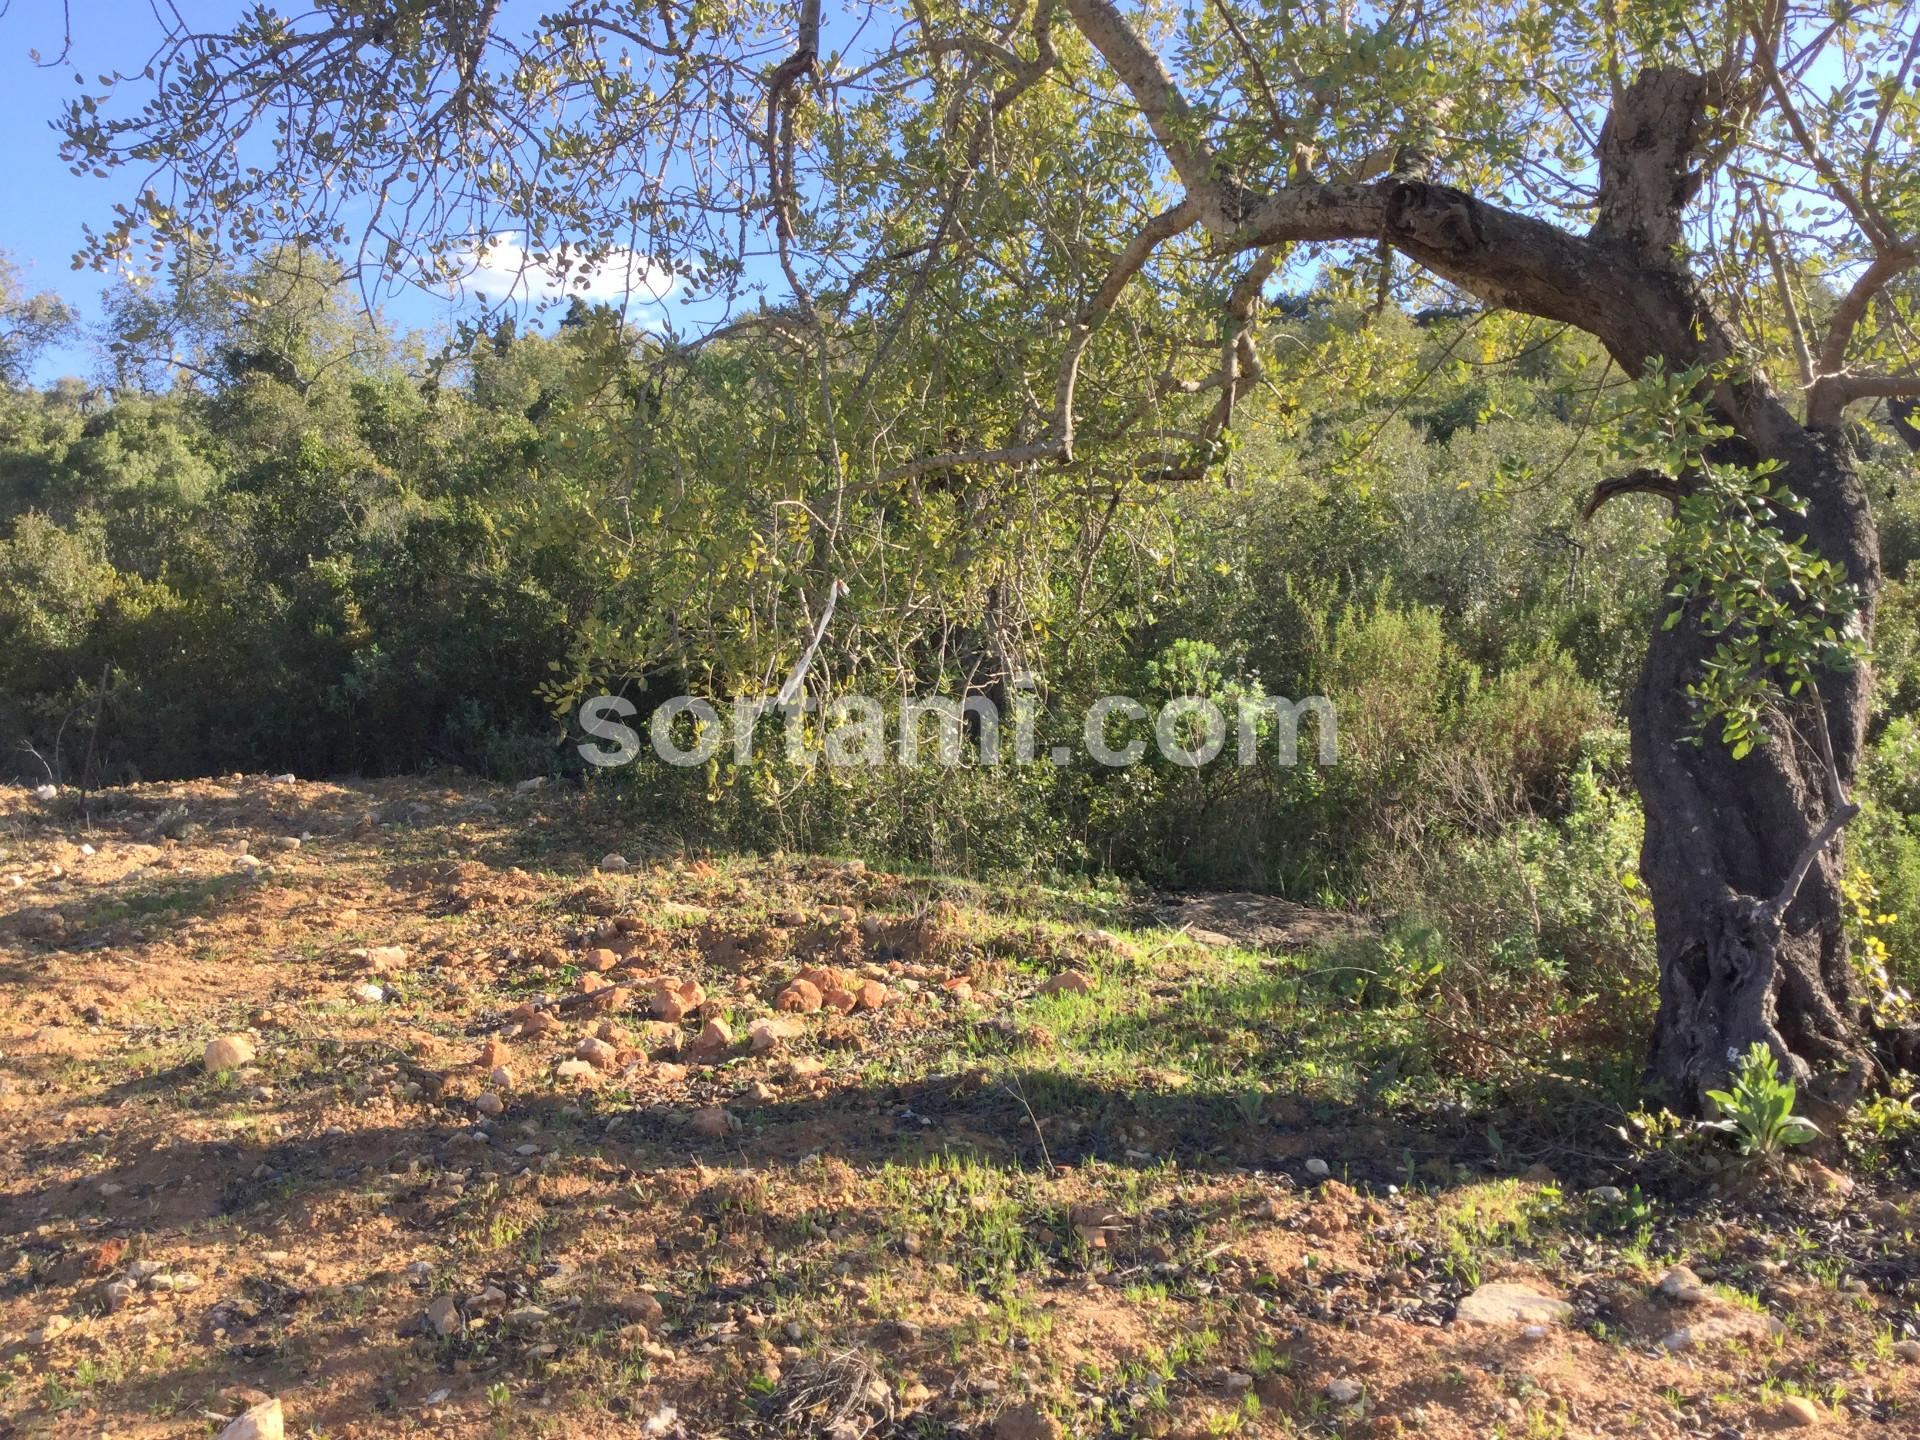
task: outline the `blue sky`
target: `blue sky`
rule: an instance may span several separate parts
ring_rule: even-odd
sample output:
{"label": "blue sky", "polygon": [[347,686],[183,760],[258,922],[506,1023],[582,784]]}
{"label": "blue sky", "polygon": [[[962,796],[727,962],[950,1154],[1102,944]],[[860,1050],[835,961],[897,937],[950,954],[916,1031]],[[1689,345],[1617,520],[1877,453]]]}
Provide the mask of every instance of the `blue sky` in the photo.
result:
{"label": "blue sky", "polygon": [[[61,53],[66,28],[61,0],[0,0],[0,133],[10,137],[10,152],[0,164],[0,251],[7,252],[30,290],[55,290],[79,311],[84,325],[97,321],[102,313],[101,294],[111,277],[70,267],[87,222],[100,226],[110,218],[112,205],[131,194],[132,172],[102,179],[72,175],[58,157],[58,137],[50,125],[67,101],[82,90],[73,77],[80,72],[97,94],[97,76],[117,72],[139,74],[162,34],[150,0],[71,0],[74,30],[70,53],[62,65],[36,64],[34,50],[47,62]],[[436,329],[475,308],[458,299],[407,289],[387,299],[382,307],[390,322],[408,329]],[[93,375],[97,364],[91,344],[83,337],[42,358],[35,377],[44,382],[65,374]],[[211,27],[243,10],[239,0],[174,0],[197,23]],[[629,310],[637,321],[649,307],[638,302]],[[138,94],[138,82],[129,87],[128,101]],[[494,285],[489,292],[498,297],[505,285]]]}

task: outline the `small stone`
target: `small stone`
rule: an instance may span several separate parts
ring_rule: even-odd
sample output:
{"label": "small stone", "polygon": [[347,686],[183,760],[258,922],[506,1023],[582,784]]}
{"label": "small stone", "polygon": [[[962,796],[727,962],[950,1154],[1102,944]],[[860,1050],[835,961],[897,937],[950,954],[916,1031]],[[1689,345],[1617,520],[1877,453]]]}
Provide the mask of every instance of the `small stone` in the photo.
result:
{"label": "small stone", "polygon": [[1323,1159],[1314,1156],[1305,1162],[1306,1173],[1311,1177],[1318,1179],[1326,1179],[1331,1173],[1329,1164]]}
{"label": "small stone", "polygon": [[1360,1401],[1364,1392],[1360,1383],[1348,1377],[1336,1377],[1328,1382],[1323,1392],[1327,1399],[1338,1405],[1350,1405]]}
{"label": "small stone", "polygon": [[456,1301],[452,1295],[444,1294],[434,1298],[427,1308],[424,1317],[426,1328],[436,1336],[444,1339],[459,1333],[464,1326]]}
{"label": "small stone", "polygon": [[1750,1340],[1779,1334],[1783,1327],[1770,1317],[1749,1310],[1731,1310],[1670,1333],[1661,1340],[1661,1346],[1672,1353],[1727,1340]]}
{"label": "small stone", "polygon": [[654,1295],[644,1290],[633,1290],[616,1297],[612,1303],[615,1310],[630,1320],[649,1325],[655,1324],[664,1318],[664,1308]]}
{"label": "small stone", "polygon": [[823,1007],[823,995],[819,988],[810,981],[800,978],[781,991],[775,1002],[778,1010],[796,1013],[814,1013]]}
{"label": "small stone", "polygon": [[284,1440],[284,1418],[280,1401],[276,1398],[250,1408],[231,1421],[218,1434],[215,1440]]}
{"label": "small stone", "polygon": [[617,1063],[617,1051],[614,1046],[603,1040],[593,1037],[588,1037],[580,1042],[575,1051],[576,1059],[586,1062],[596,1070],[604,1071],[614,1069]]}
{"label": "small stone", "polygon": [[598,1072],[592,1063],[579,1059],[569,1059],[561,1062],[556,1066],[555,1073],[556,1078],[563,1081],[591,1080],[597,1078]]}
{"label": "small stone", "polygon": [[749,1048],[752,1054],[766,1054],[776,1049],[795,1034],[797,1028],[795,1022],[774,1018],[764,1018],[754,1021],[749,1028]]}
{"label": "small stone", "polygon": [[500,1096],[491,1091],[478,1094],[473,1103],[474,1109],[484,1116],[491,1118],[497,1117],[503,1113],[505,1106]]}
{"label": "small stone", "polygon": [[724,1020],[714,1019],[708,1021],[691,1047],[695,1055],[710,1058],[726,1053],[734,1044],[734,1037],[731,1028]]}
{"label": "small stone", "polygon": [[1821,1425],[1823,1418],[1823,1412],[1820,1406],[1808,1398],[1798,1395],[1785,1397],[1780,1408],[1780,1418],[1789,1428],[1805,1428]]}
{"label": "small stone", "polygon": [[1514,1324],[1560,1324],[1572,1316],[1573,1308],[1567,1302],[1545,1295],[1520,1284],[1493,1282],[1482,1285],[1459,1301],[1456,1311],[1456,1320],[1467,1323],[1489,1325]]}
{"label": "small stone", "polygon": [[616,952],[608,948],[600,947],[589,951],[582,961],[583,968],[591,972],[600,973],[611,971],[619,965],[620,957]]}
{"label": "small stone", "polygon": [[1047,1411],[1037,1404],[1030,1402],[1002,1410],[994,1422],[993,1440],[1061,1440],[1063,1432],[1059,1422]]}
{"label": "small stone", "polygon": [[375,982],[363,982],[354,986],[352,993],[355,999],[365,1003],[374,1004],[384,1003],[388,995],[384,987]]}
{"label": "small stone", "polygon": [[1043,995],[1070,994],[1089,994],[1094,987],[1091,978],[1082,972],[1075,970],[1068,970],[1055,975],[1040,986],[1039,993]]}
{"label": "small stone", "polygon": [[868,979],[862,983],[857,993],[856,1008],[863,1011],[870,1011],[880,1008],[889,998],[890,992],[885,984],[876,980]]}
{"label": "small stone", "polygon": [[235,1034],[218,1038],[208,1044],[203,1055],[203,1065],[206,1072],[212,1074],[239,1069],[252,1063],[256,1057],[254,1046],[246,1036]]}
{"label": "small stone", "polygon": [[1687,1266],[1681,1265],[1670,1269],[1655,1286],[1656,1293],[1663,1299],[1675,1304],[1698,1304],[1710,1298],[1710,1294],[1698,1275]]}

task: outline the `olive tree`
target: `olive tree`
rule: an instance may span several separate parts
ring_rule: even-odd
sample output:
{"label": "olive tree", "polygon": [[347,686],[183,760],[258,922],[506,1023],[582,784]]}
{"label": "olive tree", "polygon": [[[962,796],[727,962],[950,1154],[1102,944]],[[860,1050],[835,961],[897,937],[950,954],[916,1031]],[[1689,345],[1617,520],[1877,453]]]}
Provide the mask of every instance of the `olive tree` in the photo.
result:
{"label": "olive tree", "polygon": [[1651,635],[1629,712],[1662,974],[1650,1074],[1694,1101],[1756,1040],[1839,1104],[1912,1049],[1869,1019],[1843,928],[1841,843],[1864,738],[1878,549],[1847,426],[1865,404],[1920,394],[1906,277],[1920,252],[1918,13],[1886,0],[1589,1],[1585,0],[930,0],[831,8],[815,0],[549,0],[319,0],[304,14],[259,5],[218,31],[176,21],[143,74],[85,85],[61,122],[72,164],[139,180],[89,253],[115,263],[180,246],[327,245],[364,273],[442,285],[490,238],[510,231],[548,265],[582,268],[637,254],[701,304],[684,345],[761,334],[806,354],[818,484],[795,501],[811,519],[807,557],[824,591],[854,506],[907,530],[932,495],[1036,484],[1086,500],[1208,475],[1229,451],[1236,409],[1263,377],[1261,307],[1275,288],[1329,265],[1370,277],[1381,305],[1427,298],[1519,313],[1592,335],[1643,401],[1647,445],[1592,504],[1636,494],[1675,510],[1674,603]]}

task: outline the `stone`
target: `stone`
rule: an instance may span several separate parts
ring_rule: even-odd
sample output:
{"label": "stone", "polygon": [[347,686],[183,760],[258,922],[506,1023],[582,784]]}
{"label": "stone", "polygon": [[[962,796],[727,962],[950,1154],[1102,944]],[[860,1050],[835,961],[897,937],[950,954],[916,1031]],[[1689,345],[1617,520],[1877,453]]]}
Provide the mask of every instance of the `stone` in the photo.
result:
{"label": "stone", "polygon": [[1043,995],[1070,994],[1084,995],[1090,993],[1094,987],[1091,978],[1082,972],[1075,970],[1068,970],[1053,976],[1040,986],[1039,993]]}
{"label": "stone", "polygon": [[781,1011],[796,1013],[812,1013],[821,1009],[824,1002],[822,991],[810,981],[799,978],[782,990],[776,1000],[776,1008]]}
{"label": "stone", "polygon": [[363,982],[353,986],[353,997],[364,1003],[376,1004],[383,1003],[388,996],[384,987],[375,982]]}
{"label": "stone", "polygon": [[748,1035],[750,1052],[757,1055],[771,1052],[796,1034],[797,1028],[793,1022],[775,1018],[761,1018],[750,1024]]}
{"label": "stone", "polygon": [[840,1014],[850,1014],[858,1003],[858,997],[852,989],[835,988],[823,992],[822,999],[824,1008]]}
{"label": "stone", "polygon": [[1820,1425],[1823,1420],[1823,1411],[1819,1405],[1806,1397],[1795,1395],[1786,1397],[1781,1404],[1779,1414],[1781,1420],[1787,1428],[1806,1428]]}
{"label": "stone", "polygon": [[856,1008],[863,1011],[879,1009],[891,997],[888,987],[880,981],[868,979],[861,984],[857,993]]}
{"label": "stone", "polygon": [[1764,1338],[1780,1333],[1783,1327],[1770,1317],[1750,1310],[1729,1310],[1670,1333],[1661,1340],[1660,1345],[1669,1352],[1677,1352],[1726,1341]]}
{"label": "stone", "polygon": [[723,1019],[713,1019],[708,1021],[693,1044],[692,1050],[695,1055],[705,1058],[712,1058],[724,1054],[734,1046],[734,1038],[731,1028]]}
{"label": "stone", "polygon": [[614,1069],[617,1063],[617,1052],[616,1047],[596,1037],[589,1037],[579,1042],[575,1052],[576,1059],[586,1062],[596,1070],[603,1071]]}
{"label": "stone", "polygon": [[240,1069],[252,1063],[257,1055],[252,1043],[246,1036],[236,1034],[217,1038],[208,1044],[203,1055],[203,1065],[206,1072],[212,1074]]}
{"label": "stone", "polygon": [[280,1401],[276,1398],[250,1408],[231,1420],[218,1434],[215,1440],[284,1440],[284,1417]]}
{"label": "stone", "polygon": [[583,968],[595,973],[602,973],[613,970],[620,962],[620,956],[612,949],[601,947],[589,951],[582,961]]}
{"label": "stone", "polygon": [[1681,1264],[1670,1269],[1655,1286],[1655,1293],[1664,1300],[1678,1304],[1695,1304],[1703,1302],[1710,1298],[1710,1293],[1697,1274],[1688,1267]]}
{"label": "stone", "polygon": [[563,1081],[591,1080],[597,1078],[598,1072],[592,1063],[577,1058],[562,1061],[556,1066],[555,1073],[556,1078]]}
{"label": "stone", "polygon": [[651,1000],[653,1014],[660,1019],[672,1023],[679,1023],[694,1011],[704,999],[704,989],[695,981],[679,982],[663,979],[656,985]]}
{"label": "stone", "polygon": [[1327,1399],[1338,1405],[1352,1405],[1362,1398],[1364,1391],[1360,1383],[1348,1377],[1336,1377],[1328,1382],[1324,1388],[1323,1393]]}
{"label": "stone", "polygon": [[996,1418],[993,1429],[993,1440],[1060,1440],[1064,1433],[1060,1424],[1050,1413],[1036,1403],[1028,1402],[1003,1410]]}
{"label": "stone", "polygon": [[1305,1167],[1307,1173],[1311,1178],[1322,1179],[1328,1178],[1331,1172],[1329,1164],[1323,1159],[1315,1157],[1307,1159]]}
{"label": "stone", "polygon": [[1456,1311],[1456,1320],[1467,1323],[1489,1325],[1561,1324],[1573,1315],[1573,1307],[1566,1302],[1540,1293],[1526,1286],[1507,1282],[1491,1282],[1482,1285],[1459,1301]]}
{"label": "stone", "polygon": [[495,1118],[503,1113],[505,1106],[500,1096],[491,1091],[486,1091],[478,1095],[473,1102],[474,1109],[484,1116]]}
{"label": "stone", "polygon": [[613,1309],[629,1320],[649,1325],[655,1324],[664,1318],[664,1309],[657,1297],[648,1291],[636,1289],[617,1296],[612,1303]]}
{"label": "stone", "polygon": [[424,1320],[427,1329],[436,1336],[444,1339],[459,1333],[464,1327],[454,1296],[442,1294],[431,1301],[426,1310]]}

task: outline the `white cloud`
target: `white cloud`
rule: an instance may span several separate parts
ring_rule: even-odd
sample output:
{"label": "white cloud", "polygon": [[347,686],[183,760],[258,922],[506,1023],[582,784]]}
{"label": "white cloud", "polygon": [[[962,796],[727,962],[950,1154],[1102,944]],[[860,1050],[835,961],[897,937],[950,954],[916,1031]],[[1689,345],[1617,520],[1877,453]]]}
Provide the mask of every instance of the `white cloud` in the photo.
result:
{"label": "white cloud", "polygon": [[457,257],[464,275],[455,284],[456,294],[486,296],[491,300],[535,301],[576,295],[589,301],[622,304],[634,301],[657,303],[673,291],[676,281],[649,257],[629,249],[614,249],[596,262],[589,263],[577,248],[564,244],[545,252],[544,262],[528,252],[522,236],[510,233],[497,235]]}

